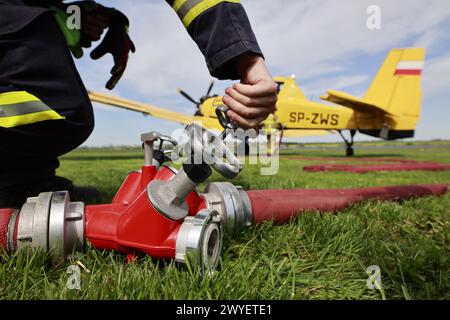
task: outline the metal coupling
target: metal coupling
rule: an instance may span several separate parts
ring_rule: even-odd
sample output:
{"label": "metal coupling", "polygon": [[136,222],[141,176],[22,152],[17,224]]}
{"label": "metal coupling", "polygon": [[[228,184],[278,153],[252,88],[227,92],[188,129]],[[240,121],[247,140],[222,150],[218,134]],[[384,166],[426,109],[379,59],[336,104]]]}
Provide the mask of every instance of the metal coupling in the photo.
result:
{"label": "metal coupling", "polygon": [[[17,226],[17,230],[12,226],[9,228],[8,245],[11,251],[15,251],[26,247],[34,249],[40,249],[51,254],[52,262],[56,264],[62,262],[71,256],[75,252],[83,251],[85,244],[85,222],[84,203],[78,202],[70,202],[69,193],[65,191],[41,193],[38,197],[28,198],[20,211],[10,222],[15,224],[16,219],[19,219]],[[14,242],[14,234],[17,234],[17,238]]]}
{"label": "metal coupling", "polygon": [[252,225],[253,220],[251,203],[246,191],[245,191],[239,186],[235,186],[228,182],[215,182],[207,185],[205,191],[202,195],[206,202],[209,209],[217,211],[221,217],[226,232],[231,233],[238,232],[244,228]]}
{"label": "metal coupling", "polygon": [[203,270],[209,271],[216,269],[219,263],[223,239],[223,233],[221,225],[221,217],[215,210],[203,209],[195,216],[189,216],[185,218],[179,230],[176,242],[176,253],[175,257],[176,261],[185,264],[189,263],[193,267],[199,266]]}
{"label": "metal coupling", "polygon": [[[165,153],[163,149],[165,142],[169,142],[172,146],[176,146],[177,142],[170,137],[157,132],[148,132],[150,133],[145,133],[141,135],[141,140],[143,145],[144,151],[144,166],[155,166],[159,169],[167,159],[166,158]],[[154,143],[159,140],[159,147],[156,149],[154,149]]]}
{"label": "metal coupling", "polygon": [[184,164],[182,169],[178,171],[178,173],[168,181],[153,180],[147,187],[147,194],[150,202],[156,210],[169,219],[177,221],[184,219],[188,214],[188,206],[186,199],[190,192],[195,191],[198,184],[206,181],[211,174],[212,173],[210,167],[205,164],[195,165]]}

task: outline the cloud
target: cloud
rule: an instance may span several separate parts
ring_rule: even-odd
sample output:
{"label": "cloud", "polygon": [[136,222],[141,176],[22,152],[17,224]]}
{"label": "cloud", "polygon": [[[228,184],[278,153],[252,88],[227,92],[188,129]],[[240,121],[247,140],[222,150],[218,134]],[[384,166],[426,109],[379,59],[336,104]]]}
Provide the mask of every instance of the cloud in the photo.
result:
{"label": "cloud", "polygon": [[423,82],[424,92],[426,96],[436,95],[442,93],[448,93],[450,90],[450,53],[442,56],[434,59],[428,62],[425,67],[424,70]]}
{"label": "cloud", "polygon": [[176,88],[185,86],[194,91],[201,89],[202,94],[211,79],[202,55],[196,45],[190,38],[187,32],[172,9],[162,1],[144,1],[134,1],[132,6],[127,6],[126,10],[132,21],[131,34],[137,46],[137,50],[130,61],[128,70],[124,78],[127,88],[131,87],[144,96],[167,96],[176,94]]}
{"label": "cloud", "polygon": [[[325,77],[331,74],[354,72],[354,62],[387,51],[393,47],[408,45],[425,45],[430,48],[439,43],[448,28],[442,25],[450,16],[450,6],[447,1],[434,1],[432,6],[425,0],[411,0],[406,3],[400,0],[306,0],[302,1],[282,0],[242,0],[245,6],[269,65],[278,74],[287,75],[295,73],[299,79],[306,80],[317,77]],[[184,87],[195,95],[202,94],[210,79],[203,57],[194,43],[190,38],[174,12],[164,1],[152,1],[136,0],[132,2],[112,1],[113,5],[124,11],[129,16],[131,23],[131,34],[137,46],[137,52],[132,56],[126,73],[119,87],[146,97],[164,97],[175,95],[177,87]],[[382,27],[381,31],[369,31],[366,25],[368,16],[366,12],[368,6],[375,4],[381,8]],[[91,70],[88,79],[101,78],[101,81],[90,80],[96,87],[106,81],[110,66],[104,63],[95,69],[96,76]]]}
{"label": "cloud", "polygon": [[263,47],[269,63],[282,70],[296,70],[297,74],[306,78],[317,75],[324,75],[322,65],[325,63],[332,66],[344,64],[351,67],[351,60],[363,56],[368,56],[387,51],[391,48],[411,44],[411,38],[415,39],[427,34],[426,41],[428,46],[438,42],[442,35],[437,27],[450,16],[450,7],[447,1],[435,1],[431,6],[427,1],[419,0],[407,1],[379,0],[374,3],[381,8],[382,28],[379,32],[368,30],[366,23],[368,17],[366,10],[369,5],[374,4],[373,0],[347,1],[316,0],[295,2],[289,0],[263,1],[244,1],[250,16],[255,30]]}

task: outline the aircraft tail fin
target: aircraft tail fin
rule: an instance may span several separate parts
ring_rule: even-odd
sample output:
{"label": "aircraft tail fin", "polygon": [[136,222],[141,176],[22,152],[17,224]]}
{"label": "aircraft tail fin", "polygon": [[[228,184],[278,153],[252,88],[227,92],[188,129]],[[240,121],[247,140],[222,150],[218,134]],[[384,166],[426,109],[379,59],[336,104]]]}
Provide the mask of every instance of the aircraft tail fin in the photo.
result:
{"label": "aircraft tail fin", "polygon": [[370,86],[363,99],[368,104],[374,105],[383,110],[387,113],[396,116],[401,116],[419,118],[422,100],[421,79],[425,58],[425,49],[421,48],[406,48],[402,49],[394,49],[390,51],[387,57]]}
{"label": "aircraft tail fin", "polygon": [[384,119],[386,129],[380,130],[359,130],[363,133],[386,139],[395,139],[413,137],[414,133],[420,114],[422,99],[421,79],[425,58],[425,49],[421,48],[404,48],[391,50],[363,98],[358,98],[343,92],[329,90],[326,95],[320,97],[324,100],[348,107],[360,113],[369,113],[381,115]]}

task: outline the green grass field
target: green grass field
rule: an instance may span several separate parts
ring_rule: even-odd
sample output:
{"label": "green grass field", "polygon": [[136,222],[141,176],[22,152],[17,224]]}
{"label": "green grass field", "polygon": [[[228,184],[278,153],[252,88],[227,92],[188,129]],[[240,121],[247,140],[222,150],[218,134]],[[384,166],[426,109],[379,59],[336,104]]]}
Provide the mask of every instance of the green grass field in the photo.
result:
{"label": "green grass field", "polygon": [[[357,205],[337,215],[304,214],[288,225],[276,226],[269,223],[248,229],[233,239],[226,237],[222,256],[221,271],[202,279],[199,273],[170,263],[144,258],[137,263],[125,264],[123,256],[110,252],[100,252],[91,248],[78,258],[91,272],[82,270],[82,290],[67,290],[66,285],[68,277],[67,268],[74,261],[55,267],[50,265],[48,257],[42,254],[28,255],[22,252],[11,256],[3,253],[0,257],[0,299],[450,299],[450,195],[406,201],[402,204],[374,202]],[[283,155],[278,176],[260,177],[258,166],[247,166],[242,174],[232,182],[248,189],[284,188],[341,188],[426,183],[450,183],[450,172],[394,172],[359,174],[343,173],[304,173],[302,167],[318,161],[288,160],[293,155]],[[141,167],[143,153],[138,149],[96,149],[78,150],[62,158],[58,174],[71,179],[77,184],[96,186],[101,190],[105,202],[109,202],[129,171]],[[356,149],[357,156],[392,157],[450,163],[450,147],[438,145],[433,148],[402,149],[398,148]],[[366,268],[371,265],[377,265],[381,268],[382,290],[368,290]],[[304,150],[299,155],[312,156],[342,156],[344,150]],[[223,180],[215,174],[210,181]]]}

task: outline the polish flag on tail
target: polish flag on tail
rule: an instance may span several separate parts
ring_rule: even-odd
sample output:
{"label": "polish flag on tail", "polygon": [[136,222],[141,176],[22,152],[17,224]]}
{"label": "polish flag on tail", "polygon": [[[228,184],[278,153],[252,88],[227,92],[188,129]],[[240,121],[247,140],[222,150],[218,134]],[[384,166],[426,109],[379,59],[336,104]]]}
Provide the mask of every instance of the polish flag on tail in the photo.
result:
{"label": "polish flag on tail", "polygon": [[397,66],[395,73],[395,75],[416,75],[421,76],[424,65],[424,61],[400,61]]}

